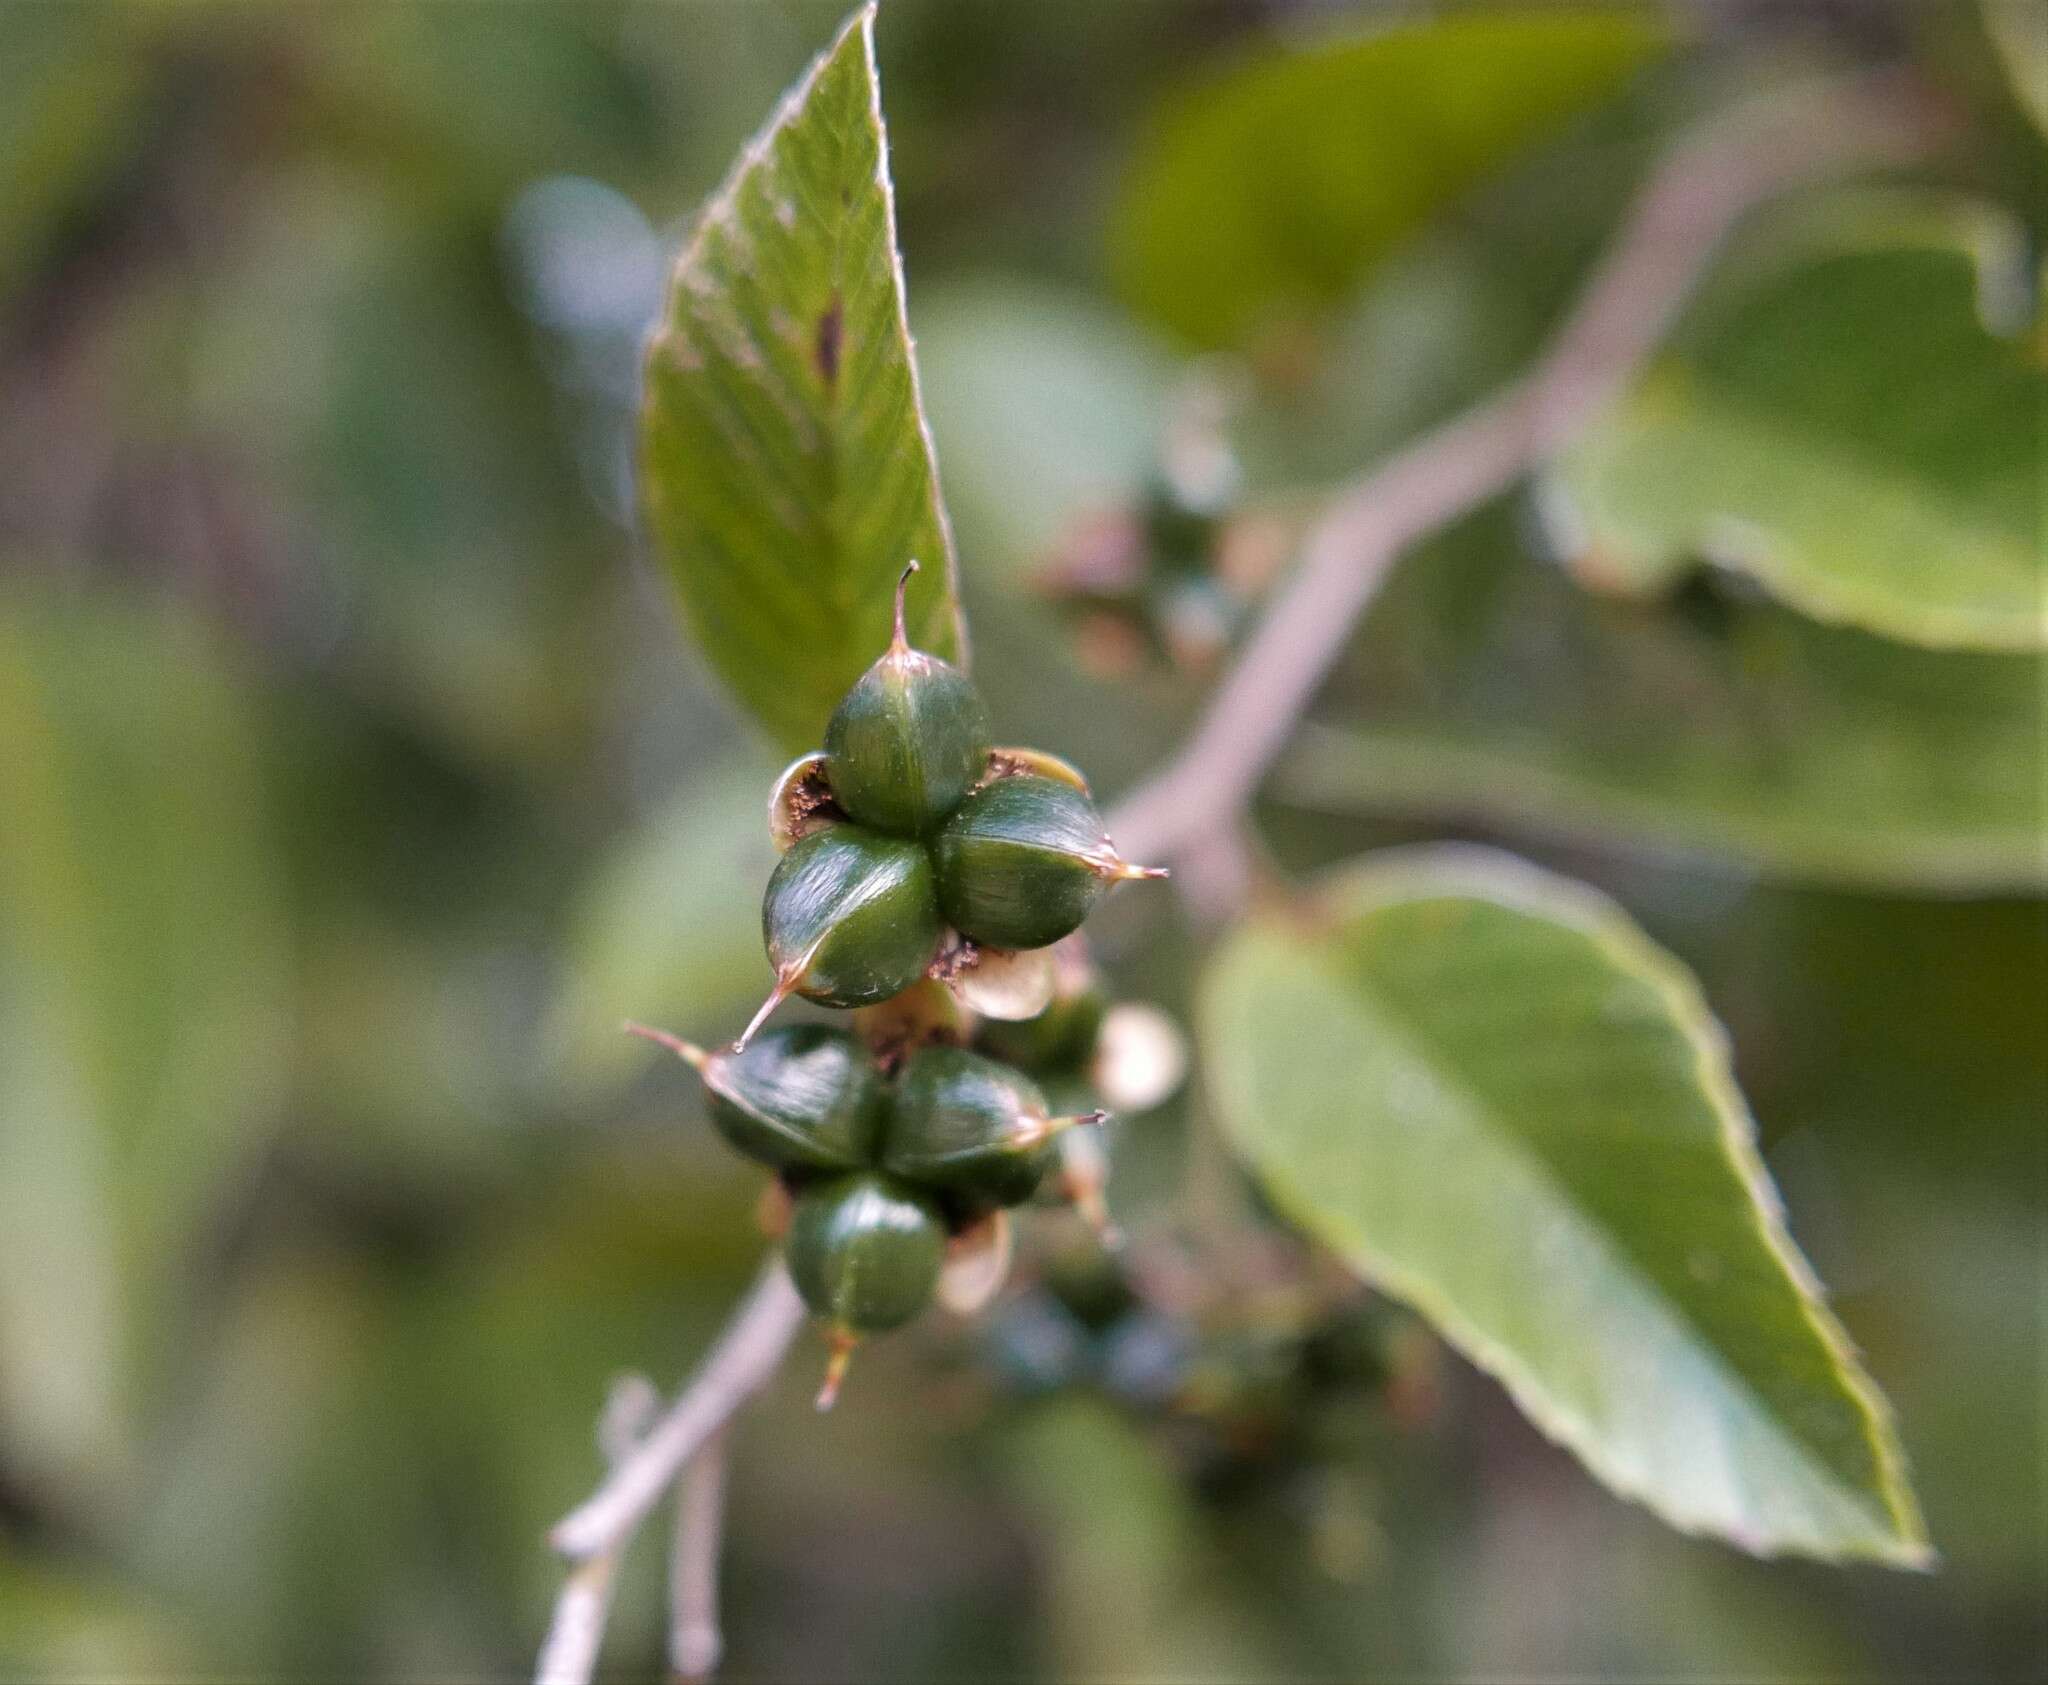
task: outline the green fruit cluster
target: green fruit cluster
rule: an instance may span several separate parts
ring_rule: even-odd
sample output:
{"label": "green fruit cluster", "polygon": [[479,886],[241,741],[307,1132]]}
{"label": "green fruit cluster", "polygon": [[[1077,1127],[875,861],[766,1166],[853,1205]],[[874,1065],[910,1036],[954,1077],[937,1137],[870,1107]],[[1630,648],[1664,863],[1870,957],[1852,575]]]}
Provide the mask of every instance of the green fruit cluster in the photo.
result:
{"label": "green fruit cluster", "polygon": [[[771,829],[783,856],[767,885],[762,924],[775,987],[747,1030],[731,1047],[710,1052],[656,1031],[635,1030],[672,1048],[703,1076],[715,1125],[735,1149],[773,1170],[788,1208],[784,1243],[789,1275],[835,1347],[822,1404],[829,1402],[855,1341],[910,1321],[941,1289],[956,1307],[979,1302],[1000,1278],[1009,1239],[1002,1213],[1037,1195],[1056,1159],[1055,1137],[1074,1123],[1103,1121],[1099,1109],[1052,1116],[1040,1087],[1009,1063],[964,1048],[966,1011],[928,1012],[942,974],[966,997],[966,978],[1004,974],[987,952],[1046,948],[1073,933],[1110,882],[1162,874],[1130,866],[1115,853],[1079,773],[1047,755],[991,748],[986,710],[969,679],[953,666],[908,645],[904,596],[916,562],[898,580],[892,642],[836,707],[821,751],[786,771],[771,801]],[[870,1038],[820,1024],[760,1030],[775,1005],[793,993],[835,1008],[870,1008],[855,1019]]]}
{"label": "green fruit cluster", "polygon": [[842,1351],[863,1336],[901,1326],[926,1306],[938,1283],[949,1237],[970,1230],[991,1213],[1032,1200],[1052,1165],[1054,1137],[1074,1125],[1102,1121],[1101,1111],[1052,1117],[1038,1086],[1013,1068],[965,1049],[943,1045],[919,1047],[890,1079],[863,1042],[845,1030],[809,1024],[770,1029],[746,1044],[712,1051],[635,1026],[691,1064],[706,1085],[713,1124],[736,1150],[776,1172],[792,1203],[784,1252],[799,1293]]}
{"label": "green fruit cluster", "polygon": [[[776,983],[755,1024],[792,993],[838,1009],[878,1004],[916,983],[933,966],[952,932],[976,949],[1043,949],[1078,928],[1107,886],[1119,880],[1164,875],[1123,861],[1110,842],[1083,779],[1063,762],[1031,751],[992,749],[986,709],[969,678],[945,661],[910,647],[905,633],[904,595],[915,561],[898,582],[892,643],[836,706],[821,751],[790,768],[778,790],[777,838],[788,845],[763,898],[763,933]],[[785,803],[801,806],[800,821],[782,810]]]}

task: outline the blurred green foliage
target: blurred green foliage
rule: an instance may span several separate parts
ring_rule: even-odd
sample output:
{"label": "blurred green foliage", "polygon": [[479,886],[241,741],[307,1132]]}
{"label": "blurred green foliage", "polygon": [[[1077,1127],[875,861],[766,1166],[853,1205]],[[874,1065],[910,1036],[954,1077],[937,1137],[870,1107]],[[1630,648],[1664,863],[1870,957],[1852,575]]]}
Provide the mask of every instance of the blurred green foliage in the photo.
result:
{"label": "blurred green foliage", "polygon": [[[729,1032],[763,984],[752,924],[765,846],[748,817],[774,760],[708,679],[628,533],[627,420],[663,251],[838,15],[836,5],[186,6],[0,0],[0,1677],[502,1677],[525,1670],[557,1578],[542,1533],[595,1477],[594,1413],[614,1373],[681,1374],[754,1265],[753,1178],[709,1137],[687,1084],[606,1036],[627,1015]],[[1621,609],[1576,595],[1505,506],[1406,569],[1319,710],[1331,730],[1487,728],[1479,773],[1378,804],[1380,773],[1328,815],[1277,798],[1262,814],[1276,855],[1304,870],[1375,842],[1472,821],[1602,885],[1695,967],[1726,1022],[1798,1235],[1898,1411],[1943,1568],[1925,1579],[1767,1565],[1672,1535],[1608,1497],[1460,1367],[1421,1426],[1381,1422],[1311,1468],[1208,1481],[1157,1415],[1092,1386],[1039,1403],[994,1395],[971,1332],[939,1320],[869,1355],[836,1416],[819,1422],[798,1373],[741,1430],[727,1580],[733,1679],[1532,1674],[2022,1679],[2048,1659],[2038,1435],[2048,923],[2023,871],[1943,872],[1887,832],[1949,836],[1979,780],[2010,864],[2039,814],[2041,725],[2024,669],[1980,689],[1942,656],[1761,626],[1780,612],[1716,590]],[[890,0],[879,27],[910,294],[983,683],[1007,736],[1071,753],[1113,794],[1172,743],[1196,694],[1181,677],[1095,678],[1027,577],[1065,521],[1137,487],[1178,369],[1110,299],[1111,204],[1156,100],[1327,19],[1264,0],[1038,9],[963,0]],[[1511,373],[1539,340],[1658,138],[1721,89],[1824,57],[1915,53],[1962,101],[1967,133],[1936,174],[1978,192],[2041,179],[2041,153],[1972,7],[1711,8],[1705,42],[1474,184],[1334,306],[1328,348],[1242,418],[1253,495],[1285,504]],[[1170,1229],[1205,1175],[1200,1102],[1126,1131],[1120,1218]],[[1121,986],[1185,1013],[1195,938],[1163,907],[1110,906],[1098,950]],[[1703,759],[1780,741],[1764,794],[1622,776],[1674,718]],[[1812,664],[1888,698],[1969,692],[1925,753],[1871,746],[1870,705],[1794,678]],[[651,1538],[629,1563],[611,1656],[627,1677],[658,1665],[660,1576]],[[1840,810],[1847,786],[1868,872],[1756,835]],[[1562,752],[1580,779],[1547,807],[1500,794]]]}

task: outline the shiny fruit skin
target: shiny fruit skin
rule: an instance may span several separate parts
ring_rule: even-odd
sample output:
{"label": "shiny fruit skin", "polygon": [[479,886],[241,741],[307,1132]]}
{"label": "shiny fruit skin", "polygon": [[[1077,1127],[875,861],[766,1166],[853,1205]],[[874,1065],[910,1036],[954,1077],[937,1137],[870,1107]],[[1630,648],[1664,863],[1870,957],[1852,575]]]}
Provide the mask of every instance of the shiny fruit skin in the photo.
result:
{"label": "shiny fruit skin", "polygon": [[711,1096],[710,1115],[722,1135],[741,1153],[776,1170],[804,1173],[845,1172],[874,1162],[890,1106],[887,1088],[866,1047],[851,1033],[806,1023],[774,1029],[757,1036],[743,1051],[722,1050],[709,1055],[702,1073]]}
{"label": "shiny fruit skin", "polygon": [[969,678],[946,662],[904,646],[893,646],[852,687],[832,714],[825,736],[825,774],[839,806],[856,822],[896,836],[924,836],[956,807],[982,773],[989,756],[989,726],[985,706]]}
{"label": "shiny fruit skin", "polygon": [[932,1045],[913,1054],[899,1075],[893,1109],[882,1148],[882,1165],[893,1174],[975,1204],[1016,1205],[1032,1198],[1053,1160],[1053,1150],[1042,1137],[1030,1145],[1020,1144],[1018,1134],[1046,1117],[1043,1097],[1033,1081],[1005,1065],[963,1049]]}
{"label": "shiny fruit skin", "polygon": [[922,846],[848,825],[833,825],[802,838],[782,857],[770,879],[763,906],[764,940],[780,986],[832,1007],[854,1007],[885,1000],[921,978],[939,943],[941,928],[930,861]]}
{"label": "shiny fruit skin", "polygon": [[1097,809],[1087,795],[1065,783],[1033,775],[1000,778],[975,791],[951,815],[933,838],[941,907],[947,920],[964,936],[988,946],[1019,950],[1047,946],[1079,927],[1099,897],[1115,862]]}
{"label": "shiny fruit skin", "polygon": [[930,1302],[937,1284],[945,1253],[945,1232],[938,1214],[924,1199],[885,1176],[862,1171],[815,1185],[798,1198],[785,1242],[785,1257],[798,1291],[811,1311],[835,1330],[854,1335],[884,1332],[910,1321]]}

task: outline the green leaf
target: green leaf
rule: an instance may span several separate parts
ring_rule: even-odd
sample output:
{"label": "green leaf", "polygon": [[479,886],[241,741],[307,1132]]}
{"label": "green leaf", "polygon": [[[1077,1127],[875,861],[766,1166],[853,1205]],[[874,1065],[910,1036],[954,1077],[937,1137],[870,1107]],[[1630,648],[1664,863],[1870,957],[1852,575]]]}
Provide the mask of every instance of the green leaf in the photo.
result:
{"label": "green leaf", "polygon": [[1651,370],[1627,397],[1561,457],[1549,494],[1576,569],[1589,583],[1634,593],[1666,589],[1699,555],[1755,578],[1773,595],[1814,617],[1933,647],[2036,649],[2048,644],[2048,535],[2044,535],[2042,462],[2048,459],[2048,375],[2037,344],[1994,336],[1981,320],[1979,261],[1969,250],[1916,243],[1811,256],[1770,272]]}
{"label": "green leaf", "polygon": [[155,1370],[173,1355],[191,1248],[231,1178],[245,1171],[281,1092],[289,987],[282,912],[246,695],[214,640],[185,619],[86,602],[57,605],[16,591],[0,597],[0,783],[8,808],[0,837],[0,1299],[0,1402],[26,1466],[43,1478],[118,1486]]}
{"label": "green leaf", "polygon": [[1787,1234],[1717,1027],[1690,976],[1597,892],[1483,849],[1390,852],[1328,881],[1306,911],[1257,920],[1226,944],[1206,982],[1202,1011],[1213,1096],[1229,1135],[1279,1205],[1371,1281],[1414,1306],[1607,1484],[1685,1530],[1719,1536],[1749,1549],[1924,1566],[1931,1559],[1884,1406]]}
{"label": "green leaf", "polygon": [[951,535],[943,508],[909,340],[869,6],[858,13],[798,83],[707,206],[679,259],[648,355],[641,441],[642,495],[648,532],[710,663],[784,748],[815,748],[835,702],[887,643],[893,583],[910,557],[925,564],[910,593],[909,623],[917,645],[957,661],[965,655]]}
{"label": "green leaf", "polygon": [[1524,553],[1510,506],[1497,503],[1403,562],[1378,600],[1311,724],[1276,774],[1271,792],[1284,801],[1323,811],[1461,816],[1581,839],[1725,853],[1780,874],[1866,885],[1971,891],[2048,888],[2048,857],[2041,846],[2042,660],[2030,655],[1930,651],[1814,622],[1768,601],[1747,600],[1705,580],[1675,598],[1646,602],[1595,597]]}
{"label": "green leaf", "polygon": [[1288,335],[1346,301],[1371,267],[1517,153],[1559,131],[1571,116],[1610,95],[1663,44],[1662,33],[1644,10],[1545,10],[1541,12],[1470,13],[1309,48],[1267,51],[1179,90],[1161,105],[1140,141],[1117,206],[1112,262],[1131,303],[1199,347],[1212,348]]}

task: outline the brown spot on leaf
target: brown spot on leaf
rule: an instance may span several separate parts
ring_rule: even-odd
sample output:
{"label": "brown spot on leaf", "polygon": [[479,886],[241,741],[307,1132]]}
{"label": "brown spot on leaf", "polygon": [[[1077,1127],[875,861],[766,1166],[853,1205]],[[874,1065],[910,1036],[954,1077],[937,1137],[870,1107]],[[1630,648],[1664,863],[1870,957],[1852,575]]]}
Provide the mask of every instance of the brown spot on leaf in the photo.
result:
{"label": "brown spot on leaf", "polygon": [[828,389],[835,385],[839,367],[843,326],[843,305],[839,294],[835,291],[817,326],[813,355],[821,377]]}

